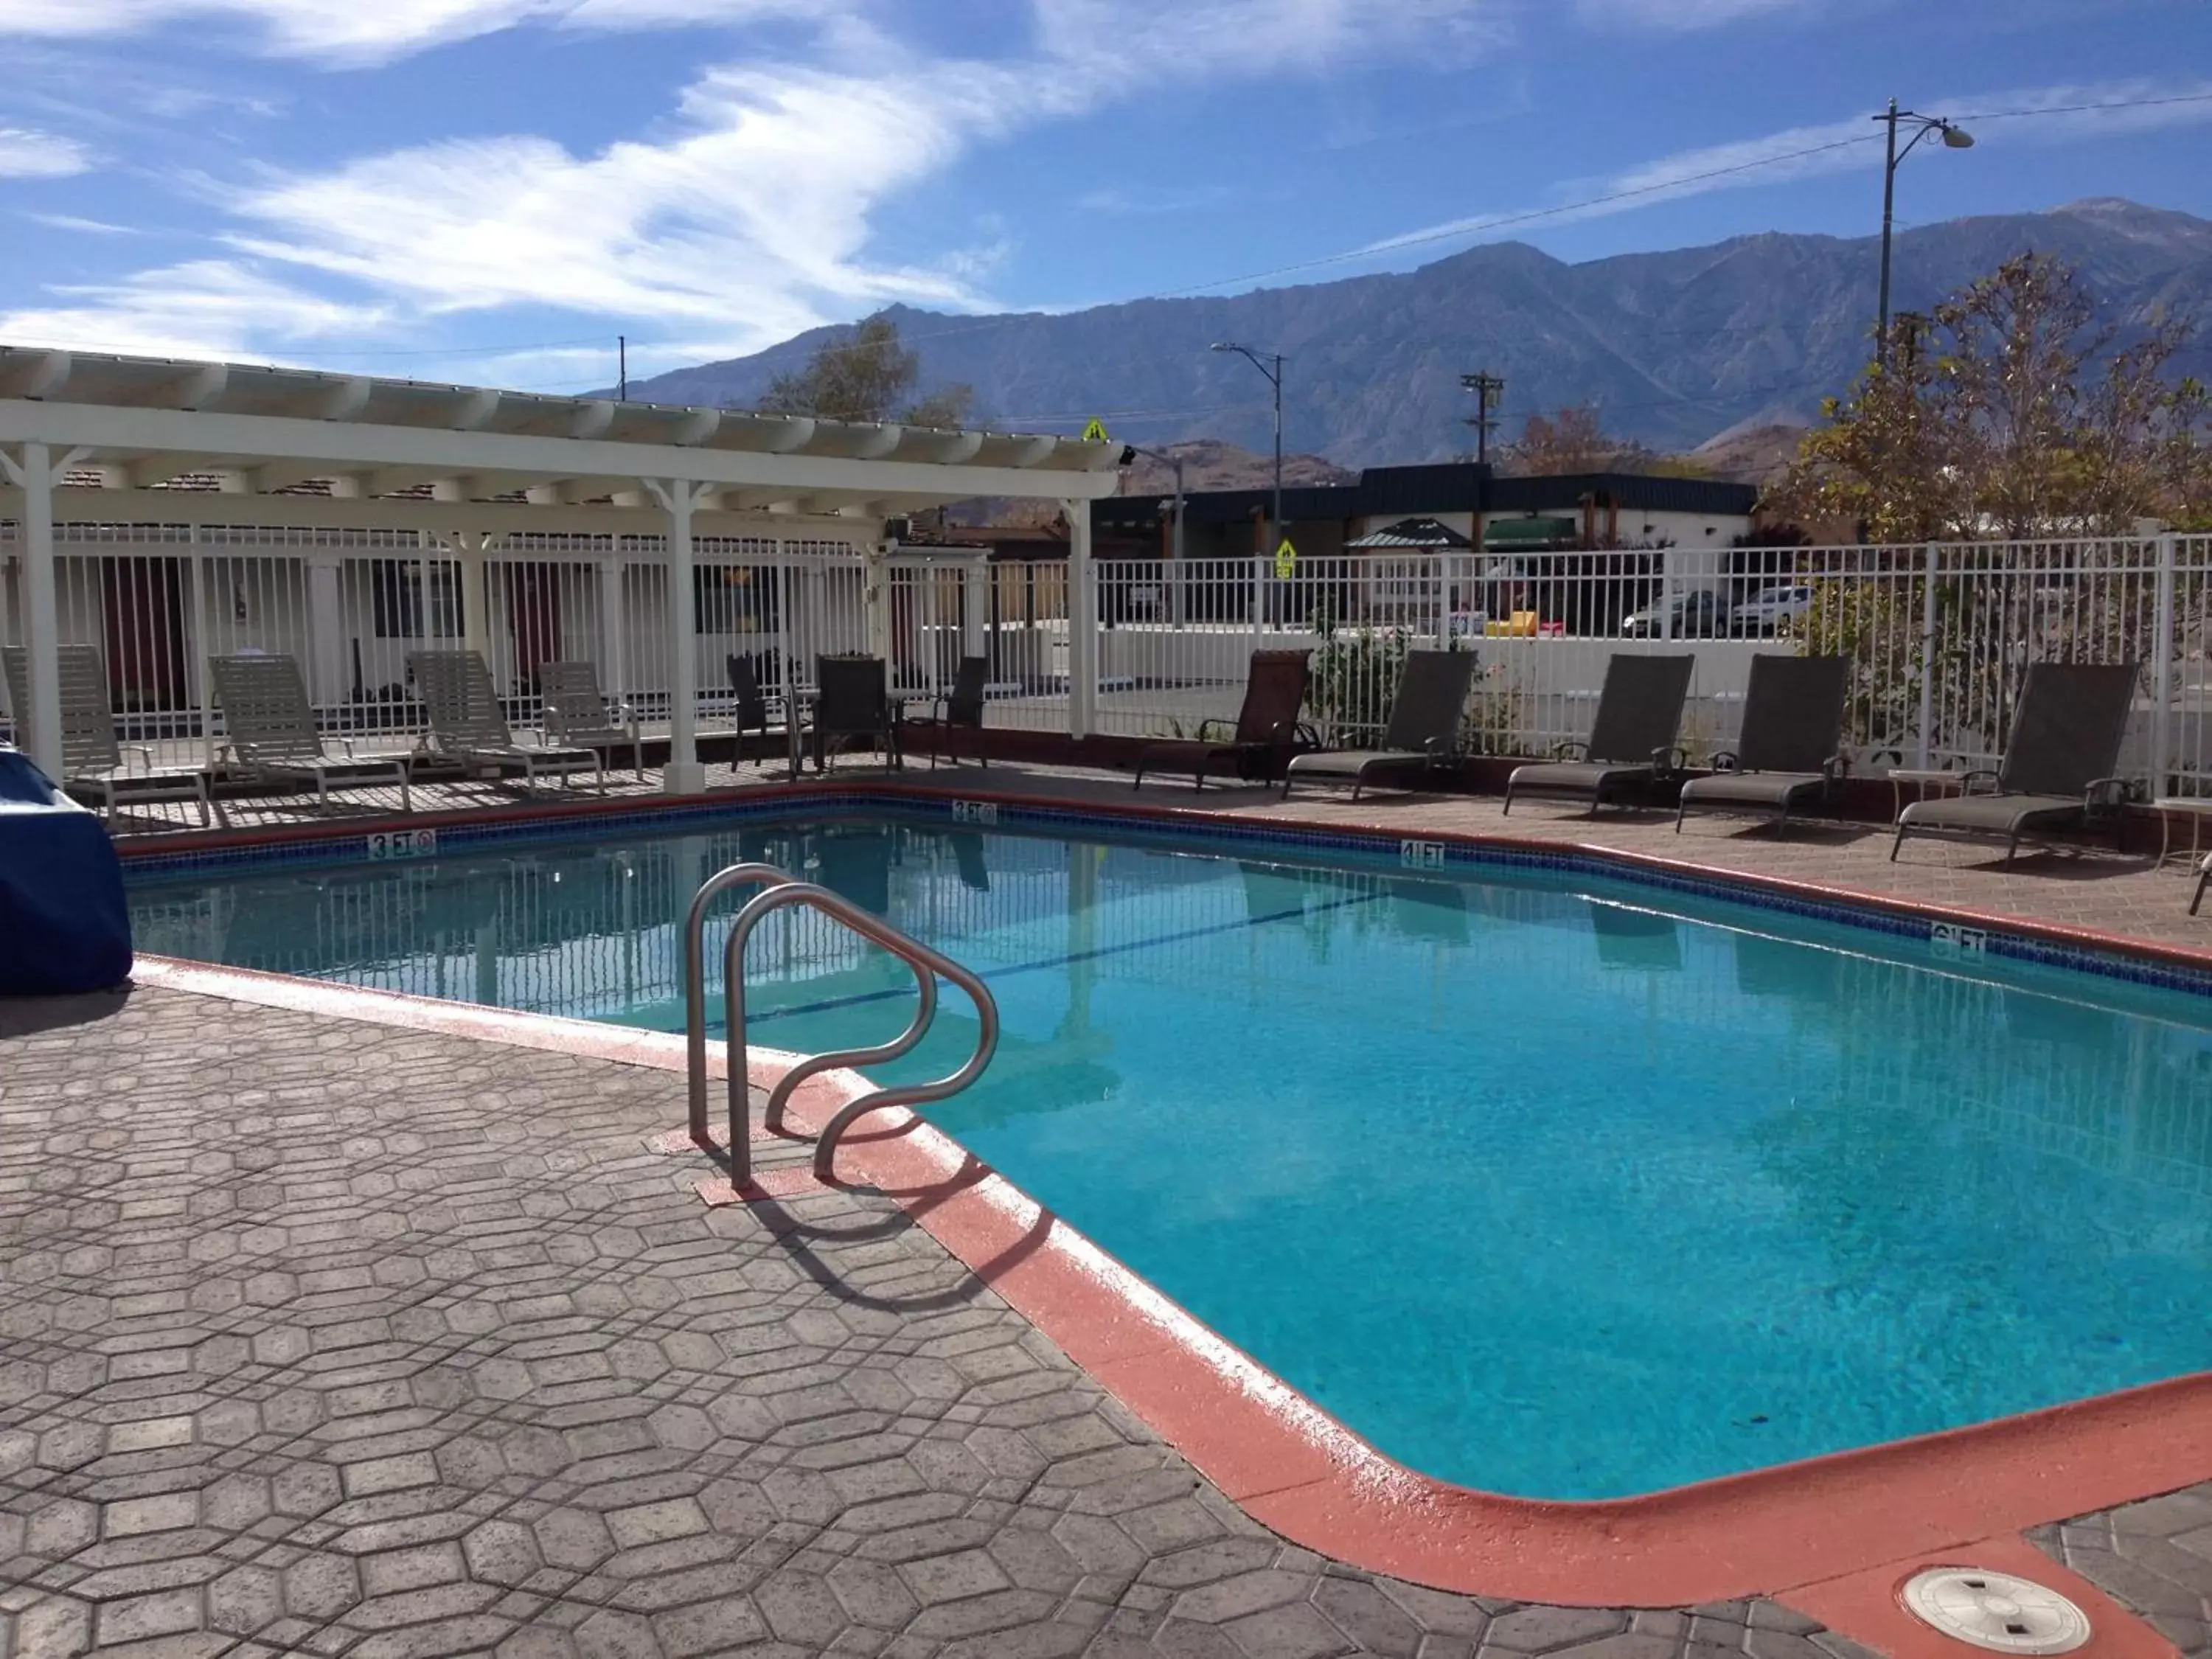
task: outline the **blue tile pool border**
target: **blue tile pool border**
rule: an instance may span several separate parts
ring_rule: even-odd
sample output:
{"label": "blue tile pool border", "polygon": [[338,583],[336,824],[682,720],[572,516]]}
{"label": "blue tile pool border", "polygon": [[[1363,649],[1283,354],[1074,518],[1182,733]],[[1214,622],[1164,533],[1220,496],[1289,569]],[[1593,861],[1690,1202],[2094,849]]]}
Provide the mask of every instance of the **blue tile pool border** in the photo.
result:
{"label": "blue tile pool border", "polygon": [[2198,965],[2120,939],[2087,943],[2016,930],[1997,918],[1887,899],[1853,900],[1794,891],[1771,878],[1671,869],[1638,854],[1526,845],[1434,830],[1417,838],[1381,828],[1323,828],[1269,819],[1226,818],[1178,809],[1109,809],[994,795],[969,798],[908,788],[830,786],[781,789],[751,799],[704,799],[630,810],[601,807],[430,823],[382,821],[356,834],[275,832],[240,844],[121,850],[126,878],[133,885],[295,867],[351,867],[380,861],[370,851],[376,838],[434,833],[434,848],[393,855],[416,859],[529,846],[805,818],[884,817],[1114,841],[1201,845],[1388,863],[1416,874],[1447,870],[1541,872],[1612,879],[1676,896],[1728,902],[1935,945],[1937,950],[2080,972],[2153,988],[2212,998],[2212,963]]}

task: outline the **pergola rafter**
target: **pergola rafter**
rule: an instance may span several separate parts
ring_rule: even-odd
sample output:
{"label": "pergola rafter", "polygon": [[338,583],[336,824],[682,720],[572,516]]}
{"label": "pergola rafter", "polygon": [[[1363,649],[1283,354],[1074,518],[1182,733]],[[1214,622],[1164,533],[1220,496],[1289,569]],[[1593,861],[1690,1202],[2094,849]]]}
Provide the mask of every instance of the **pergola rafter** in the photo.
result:
{"label": "pergola rafter", "polygon": [[[282,368],[96,356],[0,346],[0,517],[20,521],[31,693],[27,747],[50,768],[60,764],[53,525],[141,523],[414,529],[444,535],[640,532],[666,537],[672,593],[689,592],[694,535],[785,534],[796,519],[834,520],[849,538],[857,524],[980,495],[1054,500],[1068,508],[1076,558],[1089,562],[1089,501],[1115,492],[1118,450],[1102,442],[531,393]],[[679,676],[667,778],[672,791],[697,787],[690,678]],[[687,662],[693,645],[682,605],[670,605],[673,659]]]}

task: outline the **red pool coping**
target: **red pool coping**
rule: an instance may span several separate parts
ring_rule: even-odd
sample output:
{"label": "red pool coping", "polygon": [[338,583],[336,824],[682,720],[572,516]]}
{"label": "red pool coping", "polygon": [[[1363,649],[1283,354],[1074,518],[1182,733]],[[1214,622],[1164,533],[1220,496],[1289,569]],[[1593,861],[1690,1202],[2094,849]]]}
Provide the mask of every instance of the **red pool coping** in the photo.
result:
{"label": "red pool coping", "polygon": [[[1356,1566],[1442,1589],[1567,1605],[1674,1607],[1771,1595],[1891,1653],[1926,1659],[1959,1649],[1896,1611],[1894,1589],[1921,1566],[1951,1563],[2033,1570],[2088,1607],[2098,1626],[2089,1659],[2158,1659],[2173,1650],[2108,1599],[2018,1539],[2021,1529],[2212,1479],[2212,1373],[2204,1373],[1925,1437],[1785,1464],[1635,1498],[1593,1501],[1534,1501],[1456,1487],[1396,1464],[934,1127],[896,1108],[844,1144],[840,1179],[878,1188],[1256,1520],[1293,1542]],[[680,1073],[685,1063],[682,1037],[157,957],[141,957],[137,979],[150,986]],[[811,1079],[793,1097],[792,1118],[810,1132],[866,1085],[855,1075]],[[751,1081],[767,1087],[797,1056],[757,1048]],[[778,1178],[767,1200],[805,1203],[811,1182]],[[722,1044],[712,1043],[709,1069],[723,1073]]]}

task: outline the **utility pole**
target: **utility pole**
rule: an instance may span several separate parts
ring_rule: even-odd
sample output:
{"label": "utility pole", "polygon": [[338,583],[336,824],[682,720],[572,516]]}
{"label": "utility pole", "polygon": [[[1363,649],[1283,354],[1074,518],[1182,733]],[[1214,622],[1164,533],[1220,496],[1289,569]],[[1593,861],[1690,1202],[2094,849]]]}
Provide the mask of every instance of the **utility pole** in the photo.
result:
{"label": "utility pole", "polygon": [[627,375],[626,335],[618,335],[618,400],[627,401]]}
{"label": "utility pole", "polygon": [[1476,462],[1486,465],[1488,437],[1498,422],[1494,411],[1501,401],[1506,380],[1501,376],[1483,371],[1462,374],[1460,380],[1463,389],[1475,393],[1478,400],[1478,414],[1464,422],[1474,429],[1476,436]]}

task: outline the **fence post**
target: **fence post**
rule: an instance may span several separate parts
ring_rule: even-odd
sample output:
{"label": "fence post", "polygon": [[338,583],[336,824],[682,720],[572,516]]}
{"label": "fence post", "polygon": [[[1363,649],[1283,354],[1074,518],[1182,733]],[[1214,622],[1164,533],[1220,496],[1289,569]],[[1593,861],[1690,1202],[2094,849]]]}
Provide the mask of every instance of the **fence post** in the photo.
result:
{"label": "fence post", "polygon": [[201,738],[202,765],[211,772],[215,764],[216,745],[213,735],[209,659],[206,599],[209,591],[200,548],[201,528],[196,524],[187,527],[188,550],[184,558],[181,605],[185,620],[182,634],[185,654],[185,675],[194,714]]}
{"label": "fence post", "polygon": [[2172,750],[2172,722],[2176,691],[2172,683],[2172,653],[2177,547],[2175,536],[2170,532],[2157,536],[2153,653],[2151,668],[2153,701],[2150,755],[2150,793],[2154,801],[2167,794]]}
{"label": "fence post", "polygon": [[788,539],[779,536],[775,544],[777,594],[777,681],[781,697],[788,775],[794,781],[799,777],[802,757],[797,693],[799,682],[793,659],[794,608],[799,602],[796,581],[797,568]]}
{"label": "fence post", "polygon": [[1676,636],[1678,619],[1674,611],[1677,575],[1677,549],[1672,544],[1661,549],[1660,616],[1662,637],[1670,641]]}
{"label": "fence post", "polygon": [[1915,768],[1925,770],[1931,763],[1937,571],[1939,556],[1937,544],[1931,542],[1923,549],[1923,584],[1921,630],[1921,656],[1918,698],[1916,723]]}
{"label": "fence post", "polygon": [[1078,739],[1090,736],[1095,729],[1099,644],[1097,574],[1093,559],[1090,501],[1073,499],[1062,503],[1071,528],[1067,580],[1068,681],[1068,735]]}
{"label": "fence post", "polygon": [[1255,554],[1252,562],[1252,578],[1249,603],[1251,629],[1251,649],[1255,652],[1261,648],[1264,636],[1264,590],[1267,565],[1267,556],[1263,554]]}

